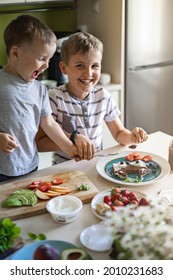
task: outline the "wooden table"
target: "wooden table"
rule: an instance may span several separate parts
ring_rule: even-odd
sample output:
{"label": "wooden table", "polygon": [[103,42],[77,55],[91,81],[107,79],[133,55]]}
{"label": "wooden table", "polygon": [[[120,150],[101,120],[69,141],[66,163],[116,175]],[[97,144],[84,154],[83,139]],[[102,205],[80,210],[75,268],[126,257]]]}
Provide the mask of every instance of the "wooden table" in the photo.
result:
{"label": "wooden table", "polygon": [[[27,238],[27,232],[40,233],[45,233],[48,239],[57,240],[63,240],[72,243],[76,244],[78,246],[82,246],[80,242],[80,233],[86,228],[92,225],[100,222],[100,219],[98,218],[92,213],[90,204],[85,204],[79,217],[77,220],[71,223],[62,225],[54,222],[48,213],[33,217],[22,219],[14,222],[21,227],[22,231],[21,237]],[[86,173],[86,174],[99,190],[99,191],[103,191],[112,187],[116,184],[106,180],[99,175],[96,169],[96,164],[100,157],[95,157],[90,161],[82,161],[77,163],[73,161],[69,161],[55,166],[37,171],[34,175],[39,177],[60,172],[63,172],[71,170],[80,170]],[[145,143],[139,144],[136,150],[139,151],[156,154],[166,159],[168,158],[168,148],[171,136],[160,132],[156,132],[149,135],[149,139]],[[173,173],[171,172],[166,178],[158,182],[143,186],[136,186],[132,188],[143,192],[147,194],[157,195],[158,191],[169,188],[173,188]],[[129,151],[129,152],[136,151],[130,149],[126,146],[118,145],[100,152],[101,153]],[[109,252],[105,252],[101,253],[88,250],[93,259],[99,260],[104,259],[109,259]],[[33,173],[25,177],[28,178],[33,177]]]}

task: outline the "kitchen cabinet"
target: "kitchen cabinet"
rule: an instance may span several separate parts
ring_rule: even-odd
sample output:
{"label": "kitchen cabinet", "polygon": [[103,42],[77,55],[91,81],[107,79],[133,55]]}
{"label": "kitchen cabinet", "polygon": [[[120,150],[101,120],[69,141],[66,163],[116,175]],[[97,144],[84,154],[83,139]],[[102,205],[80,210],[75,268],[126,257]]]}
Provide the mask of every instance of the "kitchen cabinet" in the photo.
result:
{"label": "kitchen cabinet", "polygon": [[[120,84],[110,84],[103,87],[105,88],[109,91],[117,106],[120,110],[121,111],[121,115],[120,118],[123,123],[123,118],[124,118],[122,109],[121,98],[121,90],[122,88]],[[111,147],[116,145],[117,143],[113,137],[112,136],[110,132],[105,123],[103,125],[103,149]]]}

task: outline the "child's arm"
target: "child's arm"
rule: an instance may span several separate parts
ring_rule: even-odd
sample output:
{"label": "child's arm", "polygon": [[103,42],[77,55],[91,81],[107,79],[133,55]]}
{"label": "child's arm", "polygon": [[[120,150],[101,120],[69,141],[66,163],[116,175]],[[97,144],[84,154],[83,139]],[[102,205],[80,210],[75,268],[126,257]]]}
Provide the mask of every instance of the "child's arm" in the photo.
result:
{"label": "child's arm", "polygon": [[46,117],[41,117],[40,124],[40,126],[42,129],[57,146],[62,150],[67,153],[70,157],[74,157],[79,156],[79,154],[77,148],[67,137],[61,128],[56,122],[51,115]]}
{"label": "child's arm", "polygon": [[148,139],[148,135],[147,134],[142,128],[138,127],[135,128],[131,131],[130,131],[124,127],[119,118],[116,118],[115,120],[106,123],[112,135],[117,142],[123,145],[129,145],[127,144],[137,143],[135,144],[141,143],[147,140]]}
{"label": "child's arm", "polygon": [[0,132],[0,150],[3,151],[3,152],[8,154],[14,151],[14,149],[18,147],[17,142],[16,144],[15,138],[11,135],[6,133]]}
{"label": "child's arm", "polygon": [[36,143],[38,151],[41,152],[51,152],[61,150],[59,146],[55,144],[56,143],[52,141],[46,134],[39,125],[39,128],[35,138]]}
{"label": "child's arm", "polygon": [[[78,138],[76,135],[75,141],[75,145],[69,140],[70,136],[70,134],[69,133],[68,138],[60,127],[54,120],[52,117],[45,117],[41,119],[40,125],[42,129],[39,128],[39,130],[36,136],[36,139],[37,147],[40,152],[47,151],[56,151],[61,149],[62,150],[66,152],[69,156],[74,157],[75,157],[74,151],[73,150],[75,146],[75,151],[77,150],[76,156],[77,154],[81,159],[85,159],[90,160],[93,156],[93,149],[89,147],[92,145],[88,143],[91,141],[89,139],[88,142],[85,139],[85,145],[81,146],[85,146],[86,147],[82,149],[79,144],[79,150],[77,149],[76,140]],[[41,123],[45,121],[46,120],[45,124]]]}

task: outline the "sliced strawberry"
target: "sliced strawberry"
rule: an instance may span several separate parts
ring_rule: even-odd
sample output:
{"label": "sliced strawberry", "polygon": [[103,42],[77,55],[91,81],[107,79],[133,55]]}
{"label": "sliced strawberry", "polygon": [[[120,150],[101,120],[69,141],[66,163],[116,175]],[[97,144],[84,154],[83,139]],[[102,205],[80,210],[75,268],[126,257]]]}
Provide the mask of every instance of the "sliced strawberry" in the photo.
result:
{"label": "sliced strawberry", "polygon": [[42,184],[42,181],[40,180],[36,181],[34,181],[30,184],[38,186],[41,182]]}
{"label": "sliced strawberry", "polygon": [[135,152],[131,153],[133,154],[135,158],[139,156],[141,156],[140,152]]}
{"label": "sliced strawberry", "polygon": [[38,187],[39,190],[43,192],[46,192],[51,189],[52,185],[50,182],[42,182]]}
{"label": "sliced strawberry", "polygon": [[27,187],[30,189],[34,189],[37,188],[37,185],[31,184]]}
{"label": "sliced strawberry", "polygon": [[59,178],[55,178],[54,180],[53,178],[52,184],[55,185],[63,184],[64,183],[63,179]]}
{"label": "sliced strawberry", "polygon": [[134,157],[135,158],[133,154],[132,153],[128,155],[125,157],[126,160],[132,162],[130,161],[134,161]]}
{"label": "sliced strawberry", "polygon": [[143,158],[141,155],[140,156],[136,156],[135,159],[136,160],[142,160]]}
{"label": "sliced strawberry", "polygon": [[147,155],[142,158],[142,159],[144,162],[148,162],[152,160],[152,156],[151,155]]}

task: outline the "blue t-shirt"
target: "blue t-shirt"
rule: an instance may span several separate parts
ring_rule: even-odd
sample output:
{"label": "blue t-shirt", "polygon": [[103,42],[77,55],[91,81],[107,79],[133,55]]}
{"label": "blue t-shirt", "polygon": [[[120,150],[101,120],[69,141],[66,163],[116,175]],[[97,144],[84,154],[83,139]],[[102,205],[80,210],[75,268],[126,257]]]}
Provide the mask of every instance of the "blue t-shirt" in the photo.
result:
{"label": "blue t-shirt", "polygon": [[17,76],[7,73],[2,69],[0,72],[0,131],[14,136],[19,147],[9,154],[0,151],[0,174],[11,176],[18,176],[26,174],[35,169],[38,165],[38,153],[35,141],[35,136],[37,132],[41,117],[51,115],[51,110],[46,86],[36,80],[28,82]]}

